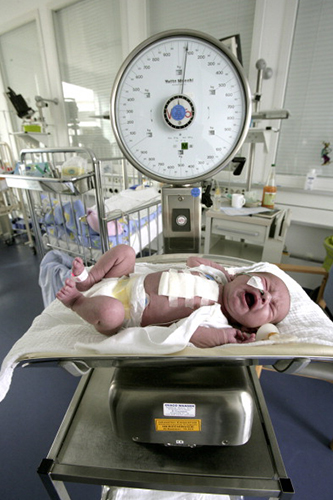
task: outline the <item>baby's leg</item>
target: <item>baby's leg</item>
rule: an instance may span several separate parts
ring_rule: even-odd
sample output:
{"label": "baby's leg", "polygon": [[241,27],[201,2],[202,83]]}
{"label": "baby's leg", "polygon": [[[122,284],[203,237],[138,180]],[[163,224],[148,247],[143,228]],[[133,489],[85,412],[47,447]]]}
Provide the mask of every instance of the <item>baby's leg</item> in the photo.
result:
{"label": "baby's leg", "polygon": [[[76,284],[79,291],[85,291],[91,288],[96,283],[100,281],[104,278],[120,277],[131,273],[134,271],[135,261],[135,253],[132,247],[122,244],[111,249],[101,256],[101,257],[89,272],[88,278],[84,281]],[[74,259],[72,266],[72,272],[74,276],[80,275],[84,269],[83,260],[78,257]]]}
{"label": "baby's leg", "polygon": [[67,280],[65,285],[57,294],[57,298],[67,307],[71,309],[79,315],[83,319],[94,326],[97,331],[106,335],[111,335],[117,333],[121,327],[125,317],[125,313],[123,305],[120,301],[111,297],[104,296],[86,297],[76,288],[74,280]]}

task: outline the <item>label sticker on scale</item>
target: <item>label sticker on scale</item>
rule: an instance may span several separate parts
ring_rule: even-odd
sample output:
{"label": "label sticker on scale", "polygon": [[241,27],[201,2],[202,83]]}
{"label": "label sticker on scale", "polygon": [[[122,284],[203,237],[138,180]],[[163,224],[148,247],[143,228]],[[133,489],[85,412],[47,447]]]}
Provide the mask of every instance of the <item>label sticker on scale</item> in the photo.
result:
{"label": "label sticker on scale", "polygon": [[195,404],[191,404],[183,403],[184,404],[177,403],[164,403],[163,406],[163,415],[169,417],[195,417],[196,413],[196,406]]}
{"label": "label sticker on scale", "polygon": [[201,419],[179,419],[174,418],[170,419],[155,419],[155,431],[174,432],[197,432],[201,431]]}

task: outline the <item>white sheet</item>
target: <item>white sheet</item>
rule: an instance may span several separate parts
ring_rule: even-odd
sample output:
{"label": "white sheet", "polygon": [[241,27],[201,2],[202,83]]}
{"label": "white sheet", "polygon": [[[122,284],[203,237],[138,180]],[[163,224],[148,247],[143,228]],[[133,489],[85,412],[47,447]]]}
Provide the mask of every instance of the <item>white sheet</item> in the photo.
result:
{"label": "white sheet", "polygon": [[[230,344],[210,349],[198,349],[188,344],[192,334],[200,323],[217,326],[225,326],[225,320],[218,305],[201,307],[190,316],[169,327],[161,327],[131,328],[123,330],[113,337],[105,337],[57,300],[51,303],[34,321],[31,327],[13,347],[4,360],[0,374],[0,402],[4,397],[9,389],[14,369],[19,362],[26,360],[52,358],[64,358],[128,356],[134,355],[147,356],[211,356],[226,357],[243,356],[253,358],[286,355],[295,357],[316,355],[324,357],[325,353],[333,358],[333,324],[318,306],[313,302],[296,282],[277,267],[265,262],[247,267],[227,269],[232,273],[246,271],[273,271],[287,283],[292,297],[290,314],[278,325],[280,336],[268,341],[262,341],[249,344]],[[137,265],[135,271],[144,273],[150,270],[161,270],[169,268],[169,264],[161,265],[141,263]],[[273,344],[281,346],[277,351]],[[317,352],[315,346],[323,346]],[[308,349],[304,348],[308,344]]]}

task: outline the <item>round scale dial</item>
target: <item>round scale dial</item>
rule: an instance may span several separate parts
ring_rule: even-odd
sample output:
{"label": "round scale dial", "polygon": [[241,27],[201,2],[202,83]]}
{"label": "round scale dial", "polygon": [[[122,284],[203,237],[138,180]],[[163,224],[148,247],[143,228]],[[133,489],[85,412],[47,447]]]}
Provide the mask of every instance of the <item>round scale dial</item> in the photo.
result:
{"label": "round scale dial", "polygon": [[215,39],[199,32],[182,30],[165,32],[150,38],[136,48],[128,57],[120,69],[113,88],[111,99],[111,116],[112,126],[119,145],[127,159],[139,170],[150,178],[175,184],[186,184],[198,181],[212,176],[228,164],[240,148],[247,134],[250,120],[250,92],[241,66],[235,57],[220,43]]}

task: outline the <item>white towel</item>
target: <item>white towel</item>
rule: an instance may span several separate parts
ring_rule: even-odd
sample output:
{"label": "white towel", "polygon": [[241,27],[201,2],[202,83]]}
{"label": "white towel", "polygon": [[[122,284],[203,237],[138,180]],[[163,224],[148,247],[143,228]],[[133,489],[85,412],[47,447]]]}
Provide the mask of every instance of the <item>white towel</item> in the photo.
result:
{"label": "white towel", "polygon": [[225,318],[221,312],[219,305],[205,306],[193,312],[191,316],[180,321],[168,327],[162,327],[150,326],[124,329],[112,337],[107,337],[99,333],[90,325],[56,299],[36,318],[28,331],[15,344],[3,361],[0,374],[0,401],[4,398],[10,387],[14,369],[20,361],[43,357],[44,358],[63,358],[86,356],[99,354],[104,356],[109,355],[162,355],[175,353],[182,350],[187,346],[192,335],[199,325],[222,327],[228,326]]}
{"label": "white towel", "polygon": [[[298,356],[298,348],[303,354],[302,344],[308,344],[310,355],[313,344],[322,345],[321,356],[327,346],[328,355],[333,357],[333,324],[320,308],[315,304],[295,281],[277,267],[265,262],[244,268],[228,268],[229,273],[262,271],[273,272],[282,278],[288,286],[292,297],[290,314],[278,325],[280,333],[279,338],[247,344],[230,344],[210,349],[198,349],[194,347],[187,352],[189,340],[197,327],[202,324],[218,327],[226,327],[226,321],[218,305],[204,306],[195,311],[188,317],[168,327],[161,327],[131,328],[120,331],[116,336],[108,337],[100,334],[90,325],[58,301],[54,301],[34,321],[30,328],[13,347],[4,360],[0,374],[0,402],[4,397],[9,389],[14,369],[20,361],[44,358],[77,358],[84,357],[134,355],[151,356],[184,354],[185,347],[187,356],[225,356],[232,357],[247,356],[251,358],[276,355],[276,350],[268,350],[275,344],[291,343],[293,350],[289,355]],[[169,265],[138,264],[134,272],[143,272],[169,269]],[[286,352],[284,348],[280,352]]]}
{"label": "white towel", "polygon": [[[136,190],[130,189],[124,190],[119,193],[113,195],[109,198],[105,200],[105,208],[107,212],[119,211],[126,212],[135,209],[139,209],[143,205],[154,201],[158,201],[161,199],[161,195],[155,187],[148,187],[141,190]],[[132,217],[138,217],[138,214],[132,214]],[[140,212],[140,217],[144,217],[144,214]],[[96,209],[95,205],[92,209]]]}

